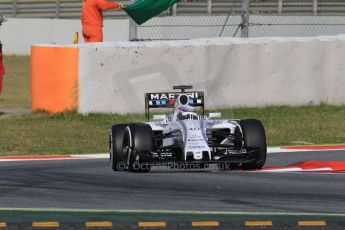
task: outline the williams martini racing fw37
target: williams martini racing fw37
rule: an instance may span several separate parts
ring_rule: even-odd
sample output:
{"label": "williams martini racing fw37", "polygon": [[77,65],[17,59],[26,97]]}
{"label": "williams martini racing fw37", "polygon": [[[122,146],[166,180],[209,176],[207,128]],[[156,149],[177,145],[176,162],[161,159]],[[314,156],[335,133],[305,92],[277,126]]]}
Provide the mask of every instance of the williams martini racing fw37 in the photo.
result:
{"label": "williams martini racing fw37", "polygon": [[[171,92],[147,93],[145,96],[145,111],[148,121],[140,123],[120,124],[113,125],[110,131],[110,156],[111,168],[115,171],[126,170],[140,172],[148,172],[152,166],[158,166],[172,167],[180,165],[198,165],[201,167],[205,167],[211,164],[217,164],[219,168],[261,169],[265,163],[267,150],[265,132],[263,125],[259,120],[253,119],[238,120],[232,119],[216,119],[222,116],[220,113],[210,113],[208,117],[204,115],[204,93],[201,91],[186,91],[192,89],[192,86],[174,86],[173,89],[179,91]],[[169,115],[153,115],[153,122],[150,122],[150,108],[172,108],[173,112]],[[196,112],[200,109],[200,115]]]}

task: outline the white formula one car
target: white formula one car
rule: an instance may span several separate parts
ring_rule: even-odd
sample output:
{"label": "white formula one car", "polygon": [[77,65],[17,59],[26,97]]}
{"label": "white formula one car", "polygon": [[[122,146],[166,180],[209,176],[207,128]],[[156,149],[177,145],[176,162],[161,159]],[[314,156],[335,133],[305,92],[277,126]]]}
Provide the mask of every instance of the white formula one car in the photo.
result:
{"label": "white formula one car", "polygon": [[[264,127],[260,121],[255,119],[237,120],[231,120],[227,119],[219,120],[213,119],[221,116],[220,113],[210,113],[208,117],[204,115],[204,93],[200,91],[186,92],[187,89],[192,89],[192,86],[174,86],[173,90],[179,90],[182,92],[171,92],[149,93],[145,94],[145,111],[149,122],[125,124],[119,124],[113,125],[110,131],[110,158],[111,166],[114,171],[124,170],[141,172],[145,172],[149,171],[151,166],[177,164],[192,165],[198,164],[202,166],[210,164],[215,164],[232,168],[254,169],[258,169],[262,168],[266,160],[267,147]],[[173,108],[173,113],[169,115],[153,115],[154,122],[150,122],[150,108]],[[203,115],[196,114],[196,107],[201,108]]]}

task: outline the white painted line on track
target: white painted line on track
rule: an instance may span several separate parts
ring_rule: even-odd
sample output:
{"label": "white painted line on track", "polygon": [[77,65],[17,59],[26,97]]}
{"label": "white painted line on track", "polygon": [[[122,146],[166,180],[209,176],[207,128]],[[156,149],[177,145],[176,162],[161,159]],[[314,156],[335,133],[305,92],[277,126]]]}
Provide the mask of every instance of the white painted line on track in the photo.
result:
{"label": "white painted line on track", "polygon": [[76,158],[52,158],[48,159],[50,158],[44,159],[0,159],[0,162],[9,162],[26,161],[49,161],[66,160],[79,160],[90,159],[88,158],[80,158],[74,157]]}
{"label": "white painted line on track", "polygon": [[308,169],[307,169],[302,170],[308,172],[312,172],[317,171],[315,172],[320,171],[335,171],[333,169],[329,167],[324,167],[326,168],[322,168]]}
{"label": "white painted line on track", "polygon": [[278,172],[317,172],[330,171],[334,171],[333,169],[328,167],[322,168],[305,169],[299,168],[295,167],[297,168],[285,168],[269,169],[264,169],[256,171],[254,172],[273,172],[271,173]]}
{"label": "white painted line on track", "polygon": [[344,151],[345,154],[345,149],[283,149],[278,147],[274,147],[272,148],[267,148],[267,152],[268,154],[281,153],[289,153],[306,152],[317,152],[334,151]]}
{"label": "white painted line on track", "polygon": [[81,158],[96,159],[104,159],[109,158],[109,153],[98,153],[96,154],[85,154],[71,155],[71,157]]}
{"label": "white painted line on track", "polygon": [[66,160],[77,160],[96,159],[105,159],[109,158],[109,154],[81,154],[77,155],[71,155],[51,156],[44,155],[38,156],[22,156],[4,157],[0,157],[0,162],[6,162],[25,161],[47,161]]}
{"label": "white painted line on track", "polygon": [[314,150],[302,150],[288,149],[272,148],[268,148],[267,151],[268,154],[281,153],[287,153],[302,152],[307,152],[316,151]]}
{"label": "white painted line on track", "polygon": [[256,171],[253,172],[298,172],[305,171],[301,168],[279,168],[275,169],[264,169]]}

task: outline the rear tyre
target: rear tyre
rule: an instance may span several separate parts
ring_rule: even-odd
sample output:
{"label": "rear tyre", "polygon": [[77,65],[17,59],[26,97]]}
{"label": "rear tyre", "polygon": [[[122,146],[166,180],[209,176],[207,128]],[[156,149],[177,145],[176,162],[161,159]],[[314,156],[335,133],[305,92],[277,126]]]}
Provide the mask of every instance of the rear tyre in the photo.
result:
{"label": "rear tyre", "polygon": [[127,127],[124,133],[123,144],[123,150],[124,156],[128,156],[128,171],[135,172],[150,172],[150,167],[149,162],[152,152],[155,148],[155,142],[153,133],[152,129],[150,125],[141,123],[132,124]]}
{"label": "rear tyre", "polygon": [[110,131],[109,140],[109,145],[110,161],[111,167],[113,171],[122,171],[126,169],[126,165],[127,159],[126,160],[123,154],[122,147],[123,139],[125,130],[128,125],[129,124],[116,124],[118,125],[113,125]]}
{"label": "rear tyre", "polygon": [[256,148],[257,152],[256,159],[249,163],[246,163],[242,164],[242,168],[247,169],[259,169],[263,167],[265,163],[266,159],[267,152],[266,137],[264,128],[262,124],[259,120],[253,119],[248,119],[246,120],[241,120],[240,123],[241,128],[243,133],[244,145],[245,148]]}

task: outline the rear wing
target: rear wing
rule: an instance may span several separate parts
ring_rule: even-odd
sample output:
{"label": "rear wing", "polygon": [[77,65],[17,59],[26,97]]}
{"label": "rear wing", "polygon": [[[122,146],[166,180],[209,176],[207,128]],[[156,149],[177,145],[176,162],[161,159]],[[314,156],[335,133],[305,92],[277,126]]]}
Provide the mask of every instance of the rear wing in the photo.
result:
{"label": "rear wing", "polygon": [[174,89],[179,89],[182,91],[180,92],[166,92],[146,93],[145,96],[145,115],[149,122],[150,110],[150,109],[155,108],[174,108],[175,101],[180,94],[185,94],[189,96],[189,105],[195,107],[202,107],[202,112],[204,116],[204,92],[202,91],[191,91],[185,92],[185,89],[190,89],[193,87],[191,86],[174,86],[173,90]]}

